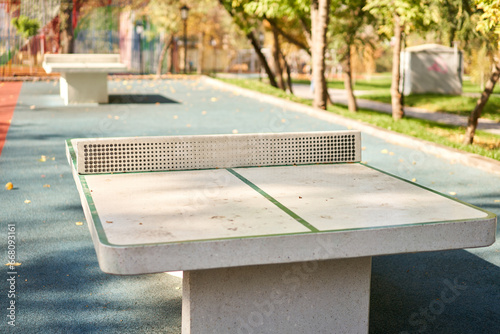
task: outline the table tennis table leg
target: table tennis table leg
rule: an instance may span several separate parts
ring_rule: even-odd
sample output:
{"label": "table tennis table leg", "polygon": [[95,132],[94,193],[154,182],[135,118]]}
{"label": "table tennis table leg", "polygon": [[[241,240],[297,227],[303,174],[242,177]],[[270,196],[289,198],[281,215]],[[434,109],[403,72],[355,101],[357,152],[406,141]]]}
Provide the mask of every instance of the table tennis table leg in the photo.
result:
{"label": "table tennis table leg", "polygon": [[109,99],[107,85],[107,73],[61,73],[60,82],[60,94],[63,99],[65,104],[90,103],[108,103]]}
{"label": "table tennis table leg", "polygon": [[368,333],[371,266],[371,257],[349,259],[304,262],[284,264],[237,267],[184,272],[183,283],[182,334],[221,333],[253,334],[258,333]]}

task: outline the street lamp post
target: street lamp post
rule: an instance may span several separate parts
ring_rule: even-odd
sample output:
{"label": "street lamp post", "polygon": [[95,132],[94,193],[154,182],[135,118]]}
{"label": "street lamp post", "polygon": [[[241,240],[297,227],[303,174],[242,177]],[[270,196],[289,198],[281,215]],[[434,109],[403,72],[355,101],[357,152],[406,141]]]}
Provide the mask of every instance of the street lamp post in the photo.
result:
{"label": "street lamp post", "polygon": [[183,20],[184,36],[183,35],[184,41],[184,74],[188,73],[187,72],[187,21],[189,9],[190,8],[185,5],[181,7],[181,19]]}

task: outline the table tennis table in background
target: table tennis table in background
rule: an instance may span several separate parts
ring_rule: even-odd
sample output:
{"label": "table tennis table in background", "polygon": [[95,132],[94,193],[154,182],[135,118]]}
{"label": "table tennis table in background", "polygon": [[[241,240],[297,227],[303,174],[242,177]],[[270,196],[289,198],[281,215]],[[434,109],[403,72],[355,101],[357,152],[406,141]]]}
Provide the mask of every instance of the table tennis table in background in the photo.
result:
{"label": "table tennis table in background", "polygon": [[495,241],[496,215],[360,163],[362,138],[357,130],[324,132],[80,139],[67,140],[67,152],[101,268],[106,274],[131,275],[183,270],[182,333],[367,333],[370,295],[371,258],[378,255],[456,249],[488,246]]}

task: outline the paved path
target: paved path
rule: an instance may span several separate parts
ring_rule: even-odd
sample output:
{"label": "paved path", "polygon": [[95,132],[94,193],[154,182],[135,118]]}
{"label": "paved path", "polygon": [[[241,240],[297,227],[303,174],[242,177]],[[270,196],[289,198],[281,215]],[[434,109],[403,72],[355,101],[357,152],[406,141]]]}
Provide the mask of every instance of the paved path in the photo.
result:
{"label": "paved path", "polygon": [[[58,82],[25,82],[22,86],[0,161],[0,222],[3,236],[0,243],[3,259],[7,258],[7,224],[15,224],[17,273],[15,277],[16,327],[8,326],[6,306],[11,299],[7,294],[8,267],[3,267],[0,333],[176,333],[180,333],[181,305],[181,279],[164,274],[119,277],[105,274],[100,271],[89,232],[85,220],[78,195],[65,154],[64,142],[66,138],[83,137],[279,132],[346,129],[341,126],[310,116],[214,87],[199,80],[123,80],[108,82],[114,103],[104,105],[64,106],[58,94]],[[373,261],[372,288],[370,315],[370,333],[500,333],[500,241],[487,248],[375,257]],[[376,167],[500,214],[500,176],[439,158],[413,149],[392,144],[385,140],[363,133],[363,160]],[[7,192],[2,186],[12,181],[15,189]]]}
{"label": "paved path", "polygon": [[[412,107],[405,107],[405,114],[411,117],[425,119],[437,122],[442,123],[460,126],[467,126],[468,117],[440,112],[433,112],[425,109]],[[371,92],[366,91],[355,91],[357,102],[359,108],[369,109],[388,113],[392,113],[392,108],[390,104],[362,99],[362,96]],[[500,135],[500,123],[488,119],[480,118],[478,125],[478,129],[488,132]],[[330,87],[329,91],[332,101],[336,103],[347,105],[347,97],[344,89],[331,89]],[[309,85],[295,84],[293,87],[294,94],[302,98],[312,99],[312,93]]]}

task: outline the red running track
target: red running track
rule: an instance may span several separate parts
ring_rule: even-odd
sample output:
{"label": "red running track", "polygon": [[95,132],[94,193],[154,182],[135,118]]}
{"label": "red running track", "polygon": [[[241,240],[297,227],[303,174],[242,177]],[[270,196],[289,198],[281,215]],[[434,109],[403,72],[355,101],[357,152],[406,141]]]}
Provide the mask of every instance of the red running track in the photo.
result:
{"label": "red running track", "polygon": [[6,141],[6,138],[17,102],[20,91],[22,86],[22,82],[0,82],[0,156]]}

